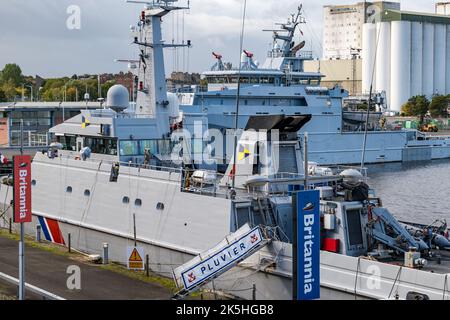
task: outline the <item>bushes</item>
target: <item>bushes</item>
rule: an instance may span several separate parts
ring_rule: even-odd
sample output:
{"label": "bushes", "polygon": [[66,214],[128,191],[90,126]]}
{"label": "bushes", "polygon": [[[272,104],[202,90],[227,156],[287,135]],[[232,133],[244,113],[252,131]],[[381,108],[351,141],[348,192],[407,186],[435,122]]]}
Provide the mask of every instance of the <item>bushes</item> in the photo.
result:
{"label": "bushes", "polygon": [[431,102],[423,95],[411,97],[408,101],[402,108],[402,115],[407,116],[414,116],[419,117],[423,121],[424,118],[429,112],[432,117],[447,117],[448,113],[447,111],[449,107],[450,103],[450,95],[445,96],[441,95],[434,95]]}

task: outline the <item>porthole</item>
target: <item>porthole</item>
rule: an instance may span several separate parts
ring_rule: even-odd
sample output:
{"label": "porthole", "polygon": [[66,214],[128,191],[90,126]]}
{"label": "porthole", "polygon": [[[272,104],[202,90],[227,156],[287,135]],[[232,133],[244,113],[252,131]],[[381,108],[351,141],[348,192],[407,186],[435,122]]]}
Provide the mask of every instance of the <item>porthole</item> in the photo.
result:
{"label": "porthole", "polygon": [[66,192],[68,193],[72,193],[72,188],[73,187],[69,186],[66,188]]}
{"label": "porthole", "polygon": [[138,207],[142,206],[142,200],[140,199],[136,199],[135,202],[135,206],[139,206]]}
{"label": "porthole", "polygon": [[125,196],[124,196],[122,200],[123,204],[129,204],[130,200],[129,197]]}
{"label": "porthole", "polygon": [[90,196],[90,190],[86,189],[84,192],[84,195],[88,197]]}
{"label": "porthole", "polygon": [[160,202],[159,202],[156,207],[158,211],[159,210],[164,210],[164,204]]}

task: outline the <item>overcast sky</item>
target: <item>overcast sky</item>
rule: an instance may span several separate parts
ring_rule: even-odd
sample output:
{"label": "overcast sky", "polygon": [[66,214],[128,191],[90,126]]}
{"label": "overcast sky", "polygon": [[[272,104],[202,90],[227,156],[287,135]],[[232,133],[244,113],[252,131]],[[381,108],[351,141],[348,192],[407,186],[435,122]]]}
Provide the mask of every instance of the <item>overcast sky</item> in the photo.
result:
{"label": "overcast sky", "polygon": [[[40,75],[44,77],[56,77],[87,73],[93,74],[110,72],[127,71],[127,65],[114,62],[117,58],[136,58],[135,47],[131,45],[130,26],[136,23],[138,14],[143,6],[138,4],[126,4],[124,0],[0,0],[0,69],[6,64],[14,62],[19,64],[26,75]],[[183,19],[185,39],[192,40],[193,48],[183,53],[180,49],[177,56],[170,50],[166,51],[166,67],[168,73],[175,68],[174,57],[178,56],[178,67],[180,71],[200,72],[210,68],[214,62],[211,55],[212,50],[221,53],[226,61],[237,62],[239,55],[239,39],[243,0],[191,0],[191,8],[189,12],[166,16],[163,25],[165,42],[183,39]],[[256,54],[256,59],[262,62],[271,42],[271,35],[260,30],[274,27],[274,22],[285,22],[288,16],[296,11],[297,6],[302,2],[307,23],[302,28],[308,48],[313,50],[316,56],[321,56],[322,24],[322,5],[333,4],[345,4],[358,2],[354,0],[248,0],[244,47]],[[402,9],[412,11],[434,12],[434,0],[401,0]],[[67,10],[70,5],[77,5],[81,10],[81,28],[77,30],[68,30],[66,23],[69,17]]]}

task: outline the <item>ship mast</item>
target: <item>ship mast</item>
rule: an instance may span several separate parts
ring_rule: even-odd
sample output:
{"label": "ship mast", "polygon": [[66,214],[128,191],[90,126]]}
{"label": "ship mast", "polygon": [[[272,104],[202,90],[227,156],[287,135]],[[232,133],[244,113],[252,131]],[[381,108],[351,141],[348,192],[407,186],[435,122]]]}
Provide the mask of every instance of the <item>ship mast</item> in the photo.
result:
{"label": "ship mast", "polygon": [[189,9],[189,1],[187,7],[176,6],[173,4],[179,0],[159,0],[147,1],[127,0],[127,3],[145,4],[145,9],[141,12],[137,26],[137,32],[134,38],[134,44],[138,46],[139,50],[139,59],[136,106],[136,116],[144,118],[155,118],[157,122],[158,132],[161,137],[166,137],[170,132],[167,91],[163,50],[164,48],[187,47],[192,46],[189,39],[186,44],[165,44],[162,38],[161,26],[162,18],[172,11]]}
{"label": "ship mast", "polygon": [[293,14],[291,18],[287,23],[277,23],[275,24],[281,28],[279,29],[267,29],[262,31],[269,32],[273,32],[274,46],[273,50],[275,50],[275,45],[277,42],[277,40],[282,40],[283,44],[281,47],[281,52],[283,57],[289,57],[291,54],[291,50],[293,46],[293,41],[297,27],[301,24],[306,23],[305,19],[302,13],[302,5],[300,5],[296,14]]}

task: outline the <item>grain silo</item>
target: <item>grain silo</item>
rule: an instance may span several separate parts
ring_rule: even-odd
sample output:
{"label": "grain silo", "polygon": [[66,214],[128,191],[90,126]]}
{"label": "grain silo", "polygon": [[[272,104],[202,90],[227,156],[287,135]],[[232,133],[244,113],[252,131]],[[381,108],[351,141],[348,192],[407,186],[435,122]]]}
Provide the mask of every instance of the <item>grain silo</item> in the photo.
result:
{"label": "grain silo", "polygon": [[402,106],[411,96],[424,94],[430,97],[434,94],[450,94],[450,16],[401,11],[397,10],[386,10],[372,23],[366,23],[363,28],[363,60],[362,75],[364,92],[369,92],[373,77],[375,91],[385,91],[387,95],[388,105],[391,111],[399,112]]}

